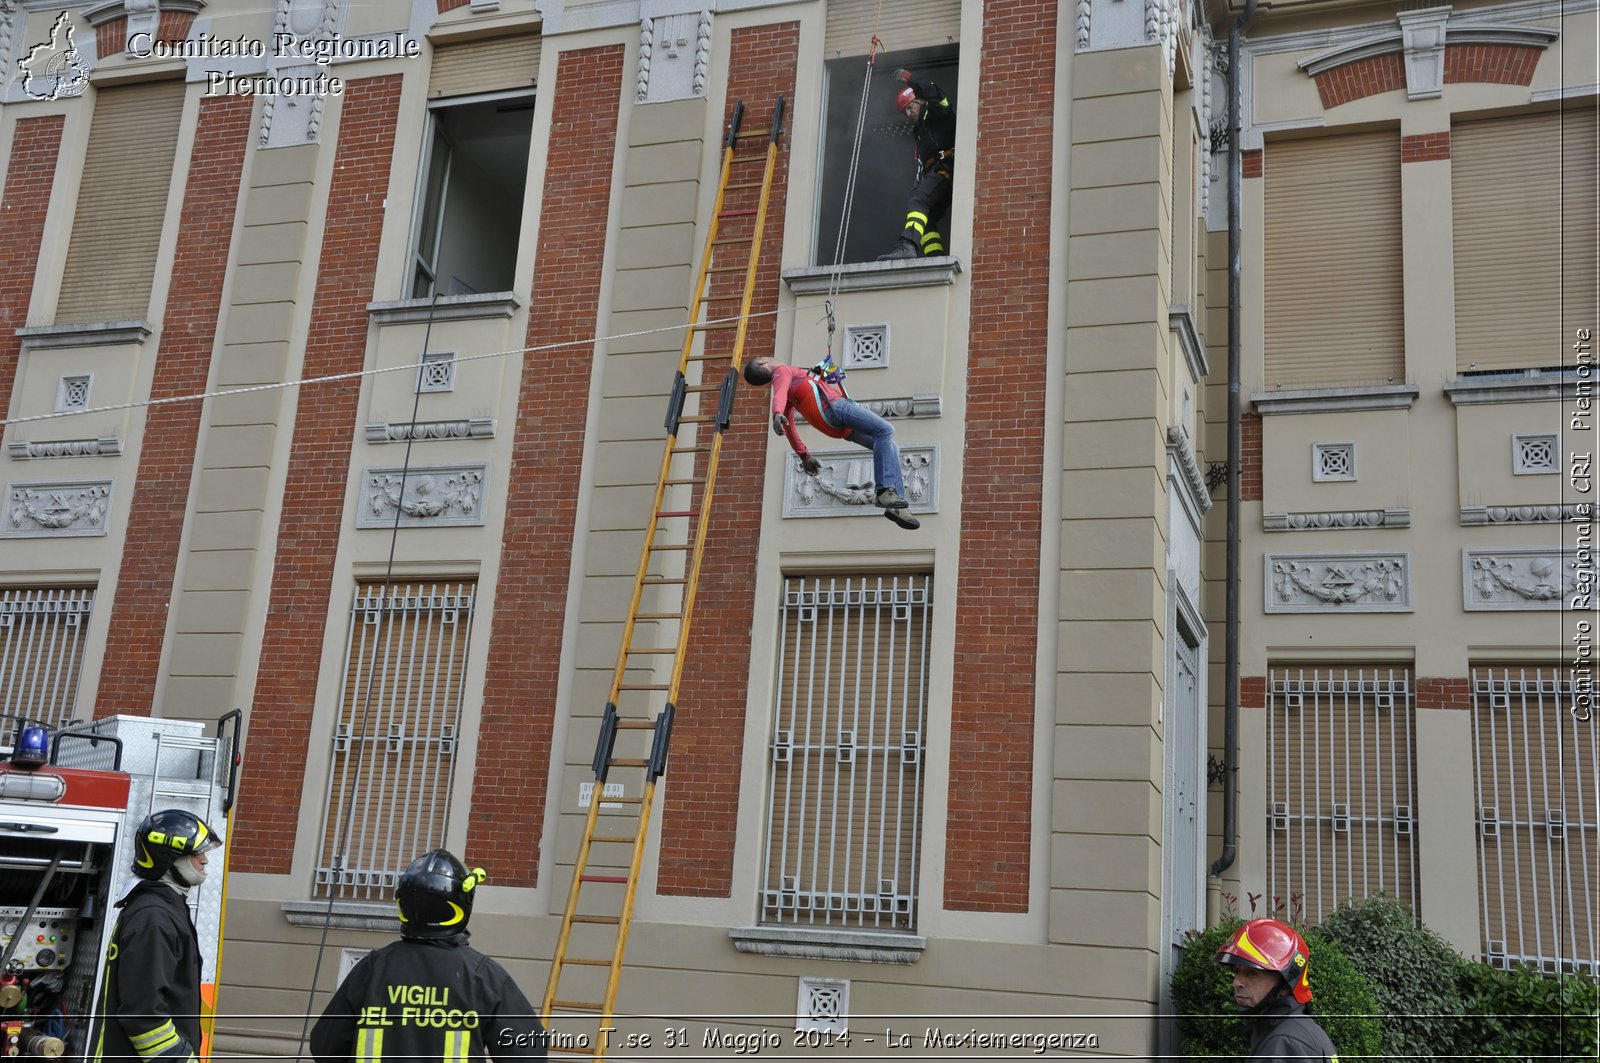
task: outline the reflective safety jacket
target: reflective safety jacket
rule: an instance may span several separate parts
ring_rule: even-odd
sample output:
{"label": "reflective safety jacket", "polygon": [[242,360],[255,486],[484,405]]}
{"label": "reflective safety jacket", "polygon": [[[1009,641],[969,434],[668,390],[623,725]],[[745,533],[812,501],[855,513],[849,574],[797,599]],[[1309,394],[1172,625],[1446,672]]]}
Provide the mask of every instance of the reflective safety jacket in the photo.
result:
{"label": "reflective safety jacket", "polygon": [[401,939],[365,956],[347,975],[310,1034],[310,1049],[317,1063],[388,1060],[392,1063],[418,1063],[497,1059],[546,1059],[542,1027],[534,1009],[508,973],[496,961],[467,946],[466,932],[448,938],[432,940]]}
{"label": "reflective safety jacket", "polygon": [[190,1063],[201,1045],[201,957],[198,939],[183,895],[163,882],[141,882],[117,906],[121,911],[106,951],[99,1033],[94,1039],[91,1060],[126,1061],[154,1060]]}
{"label": "reflective safety jacket", "polygon": [[912,127],[919,172],[937,168],[947,170],[952,168],[956,134],[956,116],[952,105],[936,84],[913,76],[909,83],[916,95],[924,104],[923,113]]}

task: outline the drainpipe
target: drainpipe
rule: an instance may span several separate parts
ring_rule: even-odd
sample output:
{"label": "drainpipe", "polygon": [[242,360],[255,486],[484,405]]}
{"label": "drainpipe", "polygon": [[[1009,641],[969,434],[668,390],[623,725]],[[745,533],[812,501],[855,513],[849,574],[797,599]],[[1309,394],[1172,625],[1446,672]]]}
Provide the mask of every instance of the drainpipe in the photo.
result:
{"label": "drainpipe", "polygon": [[1244,12],[1231,23],[1228,41],[1228,99],[1229,145],[1227,189],[1228,231],[1228,439],[1226,495],[1226,573],[1223,836],[1223,851],[1209,867],[1209,876],[1218,877],[1235,863],[1237,852],[1238,803],[1236,789],[1238,758],[1239,662],[1240,474],[1242,443],[1241,376],[1240,368],[1241,288],[1240,209],[1241,192],[1240,31],[1255,16],[1256,0],[1246,0]]}

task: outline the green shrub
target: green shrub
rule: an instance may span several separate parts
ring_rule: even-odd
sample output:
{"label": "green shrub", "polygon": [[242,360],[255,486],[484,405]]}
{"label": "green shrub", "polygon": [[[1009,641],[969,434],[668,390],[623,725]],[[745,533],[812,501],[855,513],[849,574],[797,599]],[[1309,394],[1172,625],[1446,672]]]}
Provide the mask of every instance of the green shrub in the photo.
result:
{"label": "green shrub", "polygon": [[1526,1060],[1595,1060],[1600,1050],[1595,1032],[1600,1021],[1600,985],[1583,976],[1544,977],[1529,967],[1504,971],[1478,962],[1463,963],[1459,973],[1459,988],[1466,1012],[1455,1031],[1453,1050],[1461,1060],[1516,1058]]}
{"label": "green shrub", "polygon": [[1374,984],[1383,1019],[1383,1054],[1390,1059],[1430,1060],[1449,1055],[1463,1007],[1457,981],[1463,959],[1439,934],[1416,924],[1416,917],[1406,905],[1380,896],[1341,905],[1319,927]]}
{"label": "green shrub", "polygon": [[[1172,976],[1171,986],[1178,1018],[1182,1054],[1190,1058],[1244,1057],[1248,1050],[1248,1023],[1234,1010],[1231,971],[1215,962],[1216,953],[1242,921],[1233,918],[1194,937]],[[1309,1011],[1326,1030],[1345,1062],[1379,1057],[1382,1029],[1372,985],[1335,945],[1313,930],[1303,932],[1310,949],[1310,982],[1315,997]]]}

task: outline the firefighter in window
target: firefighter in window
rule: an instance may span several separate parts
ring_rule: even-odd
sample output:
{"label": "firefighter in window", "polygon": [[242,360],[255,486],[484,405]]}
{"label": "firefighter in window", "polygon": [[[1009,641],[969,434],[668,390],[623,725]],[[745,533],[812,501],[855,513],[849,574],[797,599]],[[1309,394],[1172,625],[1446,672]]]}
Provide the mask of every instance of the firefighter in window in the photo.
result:
{"label": "firefighter in window", "polygon": [[915,183],[909,198],[904,229],[895,247],[877,258],[880,262],[947,254],[941,229],[952,203],[956,118],[954,109],[947,96],[932,82],[917,78],[905,69],[896,69],[893,77],[905,85],[897,95],[896,106],[910,123],[917,166]]}
{"label": "firefighter in window", "polygon": [[545,1035],[533,1007],[501,964],[469,947],[467,929],[476,890],[486,877],[482,869],[469,869],[445,849],[435,849],[414,860],[401,875],[396,890],[402,938],[362,958],[339,986],[310,1035],[310,1049],[317,1063],[368,1061],[546,1059]]}
{"label": "firefighter in window", "polygon": [[132,871],[141,881],[115,906],[121,910],[106,953],[100,1032],[94,1041],[93,1060],[155,1060],[193,1063],[201,1042],[201,951],[185,898],[206,877],[207,853],[220,846],[223,840],[193,813],[170,808],[147,816],[139,825],[134,838]]}

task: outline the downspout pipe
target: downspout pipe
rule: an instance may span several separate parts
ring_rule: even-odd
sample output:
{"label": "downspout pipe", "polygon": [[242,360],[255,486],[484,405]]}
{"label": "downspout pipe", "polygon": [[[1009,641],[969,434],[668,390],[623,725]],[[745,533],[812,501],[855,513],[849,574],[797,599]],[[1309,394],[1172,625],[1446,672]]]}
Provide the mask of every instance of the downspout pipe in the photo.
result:
{"label": "downspout pipe", "polygon": [[1256,16],[1256,0],[1246,0],[1244,12],[1233,20],[1229,30],[1227,80],[1229,140],[1227,188],[1228,234],[1228,441],[1226,493],[1226,583],[1223,784],[1223,848],[1218,858],[1210,865],[1209,876],[1218,877],[1234,864],[1237,854],[1238,809],[1237,790],[1239,687],[1240,557],[1240,473],[1242,450],[1241,360],[1241,122],[1240,38],[1242,29]]}

